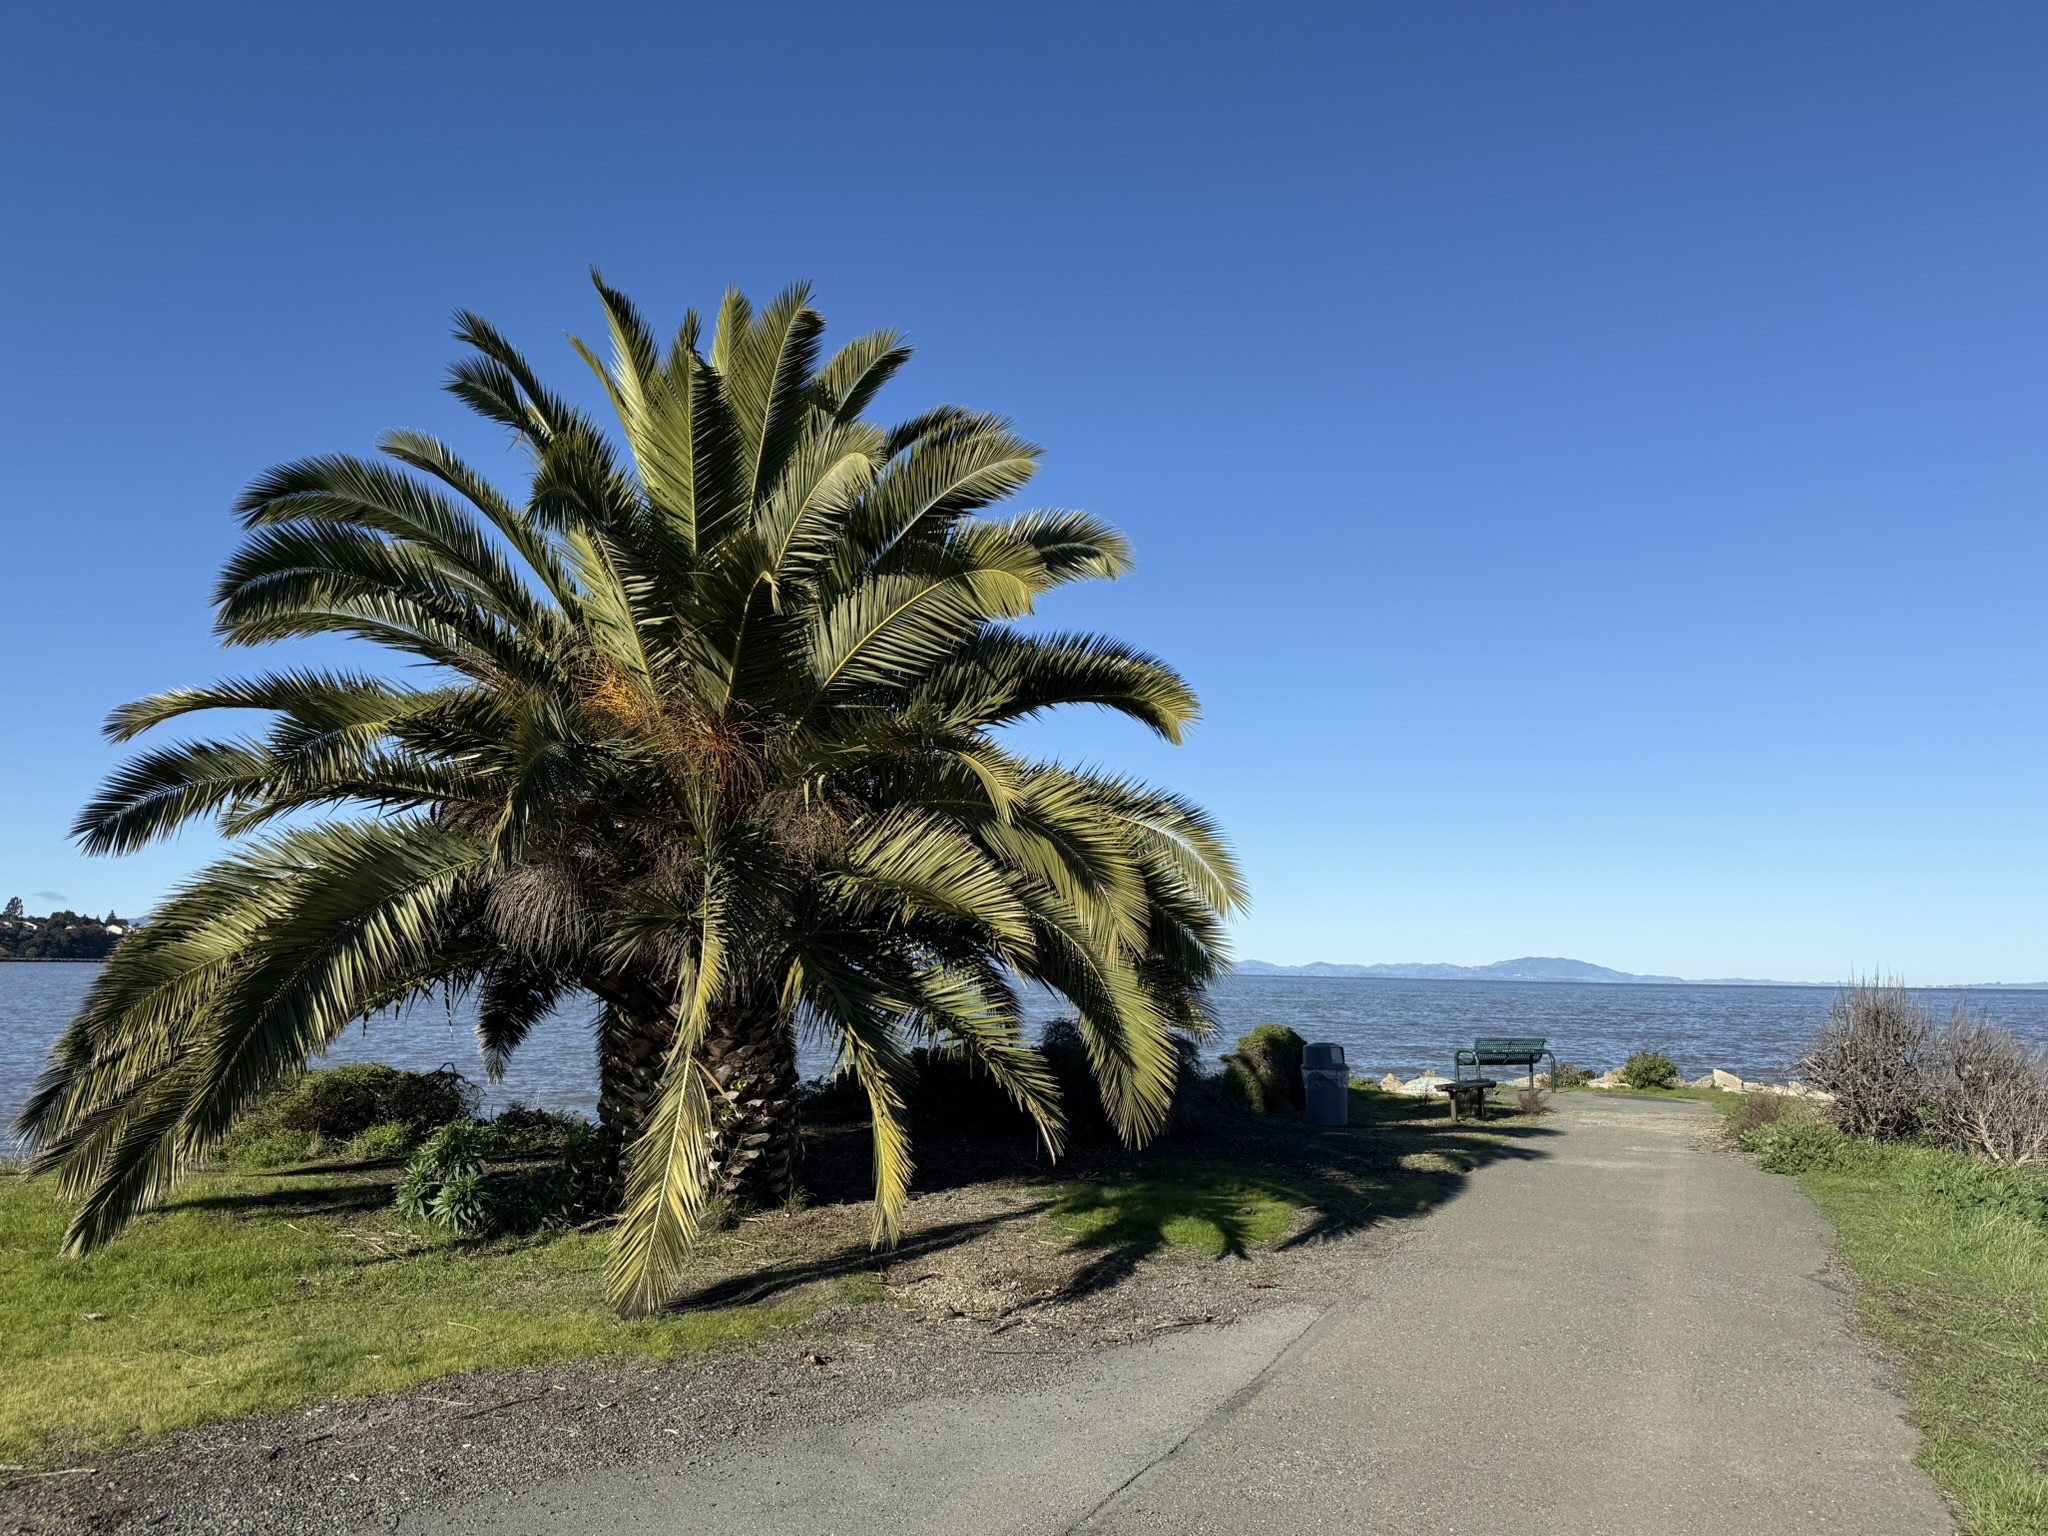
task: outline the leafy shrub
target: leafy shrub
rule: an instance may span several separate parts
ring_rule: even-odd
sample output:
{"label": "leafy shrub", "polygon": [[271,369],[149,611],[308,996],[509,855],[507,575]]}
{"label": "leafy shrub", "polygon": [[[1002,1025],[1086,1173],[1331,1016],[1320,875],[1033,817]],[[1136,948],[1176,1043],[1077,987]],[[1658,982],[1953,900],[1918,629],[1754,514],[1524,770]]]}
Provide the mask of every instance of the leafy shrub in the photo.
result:
{"label": "leafy shrub", "polygon": [[405,1169],[394,1189],[393,1208],[400,1216],[409,1220],[427,1219],[429,1206],[438,1194],[443,1179],[439,1172],[416,1157]]}
{"label": "leafy shrub", "polygon": [[420,1139],[409,1125],[396,1121],[370,1126],[350,1139],[345,1149],[346,1157],[358,1161],[385,1161],[408,1156]]}
{"label": "leafy shrub", "polygon": [[482,1171],[464,1170],[445,1176],[435,1189],[426,1206],[428,1219],[434,1224],[464,1236],[482,1235],[497,1225]]}
{"label": "leafy shrub", "polygon": [[1929,1103],[1928,1058],[1935,1039],[1932,1015],[1898,982],[1860,982],[1834,998],[1825,1027],[1801,1065],[1801,1074],[1834,1098],[1829,1116],[1842,1131],[1875,1140],[1911,1139],[1921,1133]]}
{"label": "leafy shrub", "polygon": [[574,1138],[590,1129],[589,1121],[576,1115],[527,1107],[514,1101],[481,1126],[482,1146],[489,1155],[545,1155],[559,1152]]}
{"label": "leafy shrub", "polygon": [[1262,1024],[1238,1041],[1236,1051],[1224,1056],[1224,1095],[1256,1113],[1271,1113],[1290,1108],[1301,1111],[1305,1106],[1305,1091],[1301,1073],[1306,1042],[1299,1034],[1282,1024]]}
{"label": "leafy shrub", "polygon": [[[1104,1140],[1114,1133],[1102,1102],[1101,1088],[1090,1063],[1079,1022],[1071,1017],[1060,1017],[1046,1025],[1037,1048],[1045,1058],[1059,1091],[1070,1143]],[[1184,1085],[1189,1075],[1184,1056],[1180,1080]]]}
{"label": "leafy shrub", "polygon": [[1587,1069],[1568,1062],[1559,1062],[1556,1067],[1553,1077],[1553,1087],[1562,1089],[1582,1087],[1591,1082],[1596,1074]]}
{"label": "leafy shrub", "polygon": [[1631,1089],[1670,1089],[1679,1085],[1679,1073],[1675,1063],[1665,1054],[1655,1051],[1638,1051],[1630,1056],[1621,1069],[1621,1081]]}
{"label": "leafy shrub", "polygon": [[[918,1070],[908,1107],[917,1118],[968,1133],[1037,1138],[1036,1125],[976,1061],[940,1047],[914,1052]],[[1036,1046],[1052,1077],[1063,1117],[1067,1145],[1103,1141],[1114,1134],[1078,1020],[1063,1016],[1047,1023]],[[1176,1048],[1182,1052],[1176,1091],[1186,1086],[1196,1069],[1193,1043],[1176,1038]]]}
{"label": "leafy shrub", "polygon": [[[960,1132],[1023,1138],[1034,1134],[1031,1119],[975,1060],[945,1047],[923,1047],[910,1052],[915,1075],[905,1088],[905,1111],[914,1123]],[[862,1117],[867,1113],[866,1093],[855,1085]]]}
{"label": "leafy shrub", "polygon": [[240,1118],[223,1143],[223,1153],[234,1166],[275,1167],[329,1153],[373,1127],[392,1124],[405,1126],[415,1142],[446,1122],[473,1114],[479,1098],[476,1087],[450,1068],[420,1074],[376,1062],[307,1071],[277,1089]]}
{"label": "leafy shrub", "polygon": [[422,1134],[459,1117],[474,1114],[479,1097],[476,1088],[450,1067],[423,1074],[376,1063],[363,1063],[307,1072],[289,1086],[276,1102],[275,1113],[279,1125],[316,1131],[330,1140],[343,1141],[375,1124],[401,1123]]}

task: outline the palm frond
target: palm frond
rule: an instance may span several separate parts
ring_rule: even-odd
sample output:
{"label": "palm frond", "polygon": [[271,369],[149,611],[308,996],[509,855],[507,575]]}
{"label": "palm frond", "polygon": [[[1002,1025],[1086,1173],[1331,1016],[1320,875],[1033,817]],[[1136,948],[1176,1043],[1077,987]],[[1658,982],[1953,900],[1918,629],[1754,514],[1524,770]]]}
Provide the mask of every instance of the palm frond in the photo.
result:
{"label": "palm frond", "polygon": [[1041,451],[1015,435],[1001,418],[962,413],[920,436],[909,450],[888,461],[850,523],[838,570],[838,583],[842,588],[883,563],[906,539],[932,545],[942,540],[958,520],[1019,490],[1034,474]]}
{"label": "palm frond", "polygon": [[581,419],[564,401],[545,389],[526,360],[495,327],[471,311],[457,311],[456,337],[476,350],[479,356],[452,367],[447,388],[482,416],[500,422],[539,451],[557,434],[572,429]]}
{"label": "palm frond", "polygon": [[846,344],[817,372],[812,391],[816,409],[836,425],[851,424],[865,412],[882,387],[908,362],[913,352],[896,330],[877,330]]}
{"label": "palm frond", "polygon": [[1009,723],[1065,706],[1088,705],[1109,709],[1137,720],[1176,745],[1199,714],[1199,702],[1185,681],[1158,659],[1123,643],[1099,636],[1056,633],[1024,636],[1003,625],[981,630],[926,671],[911,696],[913,704],[928,705],[948,719],[985,727]]}
{"label": "palm frond", "polygon": [[925,917],[974,925],[994,951],[1006,961],[1028,949],[1032,934],[1029,909],[1015,890],[1008,869],[960,831],[929,811],[899,807],[873,820],[846,845],[837,870],[826,878],[841,910],[853,918],[876,916],[902,924]]}
{"label": "palm frond", "polygon": [[895,1244],[915,1167],[904,1116],[903,1084],[909,1079],[910,1064],[891,1027],[900,1012],[890,1006],[889,994],[825,942],[821,934],[797,939],[798,963],[792,969],[791,991],[840,1048],[834,1076],[851,1072],[868,1098],[872,1126],[875,1216],[870,1239],[877,1248]]}
{"label": "palm frond", "polygon": [[722,360],[719,365],[731,399],[740,442],[745,492],[750,502],[757,502],[771,490],[809,423],[807,401],[824,321],[808,304],[809,286],[797,283],[776,296],[759,316],[728,334],[721,316]]}
{"label": "palm frond", "polygon": [[1034,1123],[1049,1156],[1056,1159],[1063,1151],[1066,1126],[1056,1083],[1043,1056],[1024,1044],[1019,1026],[1020,1012],[1013,992],[993,969],[978,975],[943,967],[931,967],[916,973],[910,998],[935,1037],[950,1043],[982,1069]]}
{"label": "palm frond", "polygon": [[656,1107],[626,1157],[626,1197],[605,1270],[607,1294],[614,1307],[626,1317],[646,1317],[660,1310],[677,1287],[688,1253],[700,1234],[710,1183],[709,1138],[711,1112],[706,1073],[691,1053],[695,1038],[680,1031],[665,1071]]}

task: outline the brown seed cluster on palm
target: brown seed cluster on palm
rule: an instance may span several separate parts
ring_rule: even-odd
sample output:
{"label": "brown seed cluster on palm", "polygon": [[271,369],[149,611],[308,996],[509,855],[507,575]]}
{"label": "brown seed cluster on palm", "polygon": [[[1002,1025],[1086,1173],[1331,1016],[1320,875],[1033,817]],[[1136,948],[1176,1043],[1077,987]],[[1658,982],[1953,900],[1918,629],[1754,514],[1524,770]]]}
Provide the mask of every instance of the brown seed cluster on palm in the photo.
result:
{"label": "brown seed cluster on palm", "polygon": [[578,994],[596,999],[602,1117],[626,1143],[623,1205],[608,1280],[615,1303],[632,1314],[663,1304],[710,1200],[777,1198],[792,1174],[798,1035],[825,1040],[873,1106],[877,1241],[892,1238],[912,1171],[901,1106],[910,1049],[931,1044],[972,1058],[1060,1146],[1063,1116],[1051,1074],[1019,1033],[1019,982],[1063,993],[1080,1019],[1105,1106],[1122,1135],[1141,1142],[1163,1125],[1177,1068],[1176,1035],[1205,1031],[1199,992],[1222,965],[1221,920],[1243,897],[1231,853],[1200,809],[1129,779],[1022,757],[1002,743],[1000,727],[1066,704],[1114,709],[1177,741],[1197,703],[1170,668],[1109,638],[1017,629],[1045,591],[1127,569],[1127,544],[1095,517],[1061,509],[983,516],[1028,481],[1039,455],[1001,419],[948,406],[884,427],[865,412],[910,351],[886,331],[823,355],[821,319],[798,288],[759,311],[728,293],[705,351],[694,313],[664,349],[627,300],[599,281],[612,357],[575,343],[610,397],[617,437],[548,389],[502,335],[466,314],[450,390],[517,438],[531,465],[522,500],[504,494],[430,436],[391,433],[378,460],[319,457],[259,478],[238,505],[247,533],[216,590],[219,634],[236,646],[337,634],[367,642],[414,672],[293,670],[145,699],[114,714],[115,739],[214,710],[268,712],[264,729],[145,751],[114,775],[77,826],[88,849],[120,853],[211,818],[235,847],[173,894],[109,964],[54,1052],[17,1127],[78,1206],[66,1241],[79,1252],[105,1242],[221,1138],[240,1111],[363,1017],[451,987],[473,995],[486,1066],[498,1071],[536,1021]]}

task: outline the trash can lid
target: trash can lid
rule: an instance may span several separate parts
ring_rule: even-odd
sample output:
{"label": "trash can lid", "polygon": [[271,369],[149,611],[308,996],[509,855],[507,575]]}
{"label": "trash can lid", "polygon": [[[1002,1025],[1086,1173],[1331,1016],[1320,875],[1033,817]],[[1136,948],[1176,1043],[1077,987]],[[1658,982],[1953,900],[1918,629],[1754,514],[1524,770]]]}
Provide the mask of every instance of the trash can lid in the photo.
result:
{"label": "trash can lid", "polygon": [[1304,1051],[1303,1063],[1305,1068],[1342,1068],[1345,1064],[1344,1048],[1341,1044],[1325,1042],[1306,1044]]}

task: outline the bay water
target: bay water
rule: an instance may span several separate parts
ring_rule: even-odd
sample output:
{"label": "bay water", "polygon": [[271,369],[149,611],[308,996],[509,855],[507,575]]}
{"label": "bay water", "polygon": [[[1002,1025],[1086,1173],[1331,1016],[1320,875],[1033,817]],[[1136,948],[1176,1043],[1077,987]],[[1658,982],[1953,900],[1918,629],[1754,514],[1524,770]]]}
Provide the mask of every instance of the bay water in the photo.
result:
{"label": "bay water", "polygon": [[[1688,1079],[1718,1066],[1748,1078],[1783,1079],[1825,1021],[1834,990],[1826,987],[1638,984],[1233,976],[1212,987],[1209,1003],[1220,1029],[1205,1051],[1213,1059],[1258,1023],[1285,1023],[1310,1040],[1342,1043],[1354,1076],[1451,1070],[1453,1052],[1479,1034],[1547,1035],[1559,1059],[1598,1070],[1618,1065],[1635,1049],[1659,1049],[1672,1057]],[[49,1049],[100,968],[94,963],[0,963],[0,1128],[18,1111]],[[567,1006],[533,1030],[502,1081],[484,1088],[487,1110],[513,1103],[593,1114],[596,1098],[590,1004]],[[453,1009],[426,1003],[352,1029],[330,1049],[324,1064],[376,1060],[423,1071],[449,1064],[482,1083],[470,1013],[459,1001]],[[2027,989],[1925,990],[1920,994],[1939,1018],[1960,1003],[2029,1038],[2048,1045],[2048,991]],[[1057,998],[1029,990],[1024,1005],[1033,1032],[1063,1011]],[[800,1050],[800,1070],[809,1077],[830,1071],[830,1052],[821,1042],[806,1041]],[[12,1139],[0,1129],[0,1148]]]}

